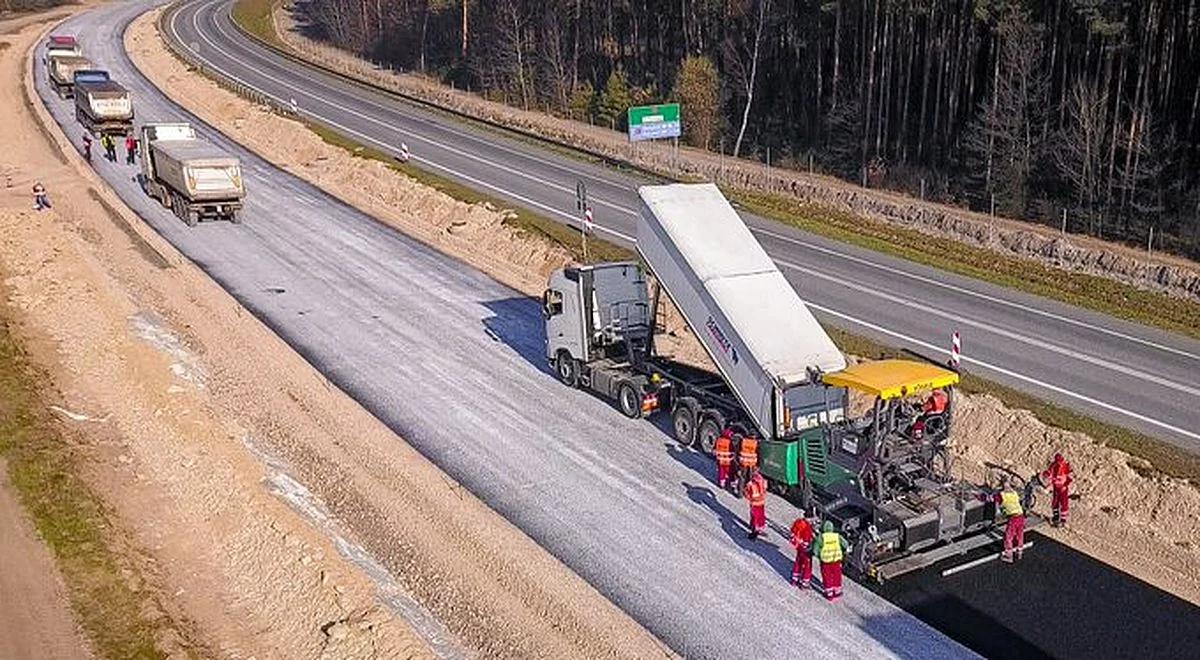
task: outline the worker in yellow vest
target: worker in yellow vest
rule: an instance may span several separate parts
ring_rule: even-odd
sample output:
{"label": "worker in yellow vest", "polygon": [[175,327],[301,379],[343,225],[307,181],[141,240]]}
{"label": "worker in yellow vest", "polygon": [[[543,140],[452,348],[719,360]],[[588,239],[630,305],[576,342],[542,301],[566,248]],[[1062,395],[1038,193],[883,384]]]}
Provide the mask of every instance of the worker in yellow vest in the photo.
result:
{"label": "worker in yellow vest", "polygon": [[[1023,554],[1024,536],[1026,517],[1021,496],[1017,488],[1016,479],[1010,476],[1000,491],[991,496],[991,500],[997,504],[1006,520],[1006,525],[1004,541],[1004,548],[1001,558],[1003,562],[1012,563],[1015,559],[1021,559]],[[988,499],[986,495],[980,499]]]}
{"label": "worker in yellow vest", "polygon": [[824,521],[820,534],[811,545],[811,551],[814,558],[821,564],[821,583],[823,594],[827,600],[833,601],[842,596],[842,572],[844,555],[849,552],[850,546],[840,534],[835,531],[832,521]]}

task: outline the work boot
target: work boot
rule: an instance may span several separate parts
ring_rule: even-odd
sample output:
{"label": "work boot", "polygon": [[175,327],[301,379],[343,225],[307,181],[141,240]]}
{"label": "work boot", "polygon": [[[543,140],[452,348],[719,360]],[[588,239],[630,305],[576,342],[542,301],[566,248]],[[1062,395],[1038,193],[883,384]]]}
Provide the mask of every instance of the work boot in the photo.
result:
{"label": "work boot", "polygon": [[757,539],[759,532],[756,530],[752,530],[747,534],[748,538],[752,540]]}
{"label": "work boot", "polygon": [[1011,552],[1004,552],[1001,557],[1001,561],[1008,563],[1013,563],[1013,557]]}

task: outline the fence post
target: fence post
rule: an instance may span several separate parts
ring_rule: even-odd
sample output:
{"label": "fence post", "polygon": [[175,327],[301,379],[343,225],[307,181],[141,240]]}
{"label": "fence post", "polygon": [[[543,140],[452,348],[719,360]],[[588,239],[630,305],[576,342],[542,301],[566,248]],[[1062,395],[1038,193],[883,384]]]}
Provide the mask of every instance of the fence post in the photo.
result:
{"label": "fence post", "polygon": [[1064,237],[1067,233],[1067,211],[1064,206],[1062,210],[1062,227],[1061,232]]}

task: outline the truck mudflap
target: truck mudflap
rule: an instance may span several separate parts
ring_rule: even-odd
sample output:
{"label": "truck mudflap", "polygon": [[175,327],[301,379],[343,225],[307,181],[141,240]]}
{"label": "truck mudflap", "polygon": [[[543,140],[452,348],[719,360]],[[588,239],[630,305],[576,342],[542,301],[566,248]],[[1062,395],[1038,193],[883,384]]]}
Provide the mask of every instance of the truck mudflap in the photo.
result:
{"label": "truck mudflap", "polygon": [[[993,544],[1003,545],[1005,527],[1002,521],[989,528],[948,542],[909,553],[885,555],[878,558],[873,557],[869,551],[872,545],[871,541],[863,539],[856,543],[850,554],[849,561],[851,569],[869,579],[881,583],[915,571],[921,570],[948,559],[965,555],[974,550]],[[1040,516],[1031,514],[1026,516],[1026,532],[1039,527],[1045,522]]]}

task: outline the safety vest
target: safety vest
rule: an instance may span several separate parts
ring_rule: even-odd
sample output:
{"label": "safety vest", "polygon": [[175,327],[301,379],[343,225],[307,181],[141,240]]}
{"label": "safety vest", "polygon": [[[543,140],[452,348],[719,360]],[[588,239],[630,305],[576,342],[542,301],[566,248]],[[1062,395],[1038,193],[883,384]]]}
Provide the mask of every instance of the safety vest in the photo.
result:
{"label": "safety vest", "polygon": [[747,437],[742,440],[739,453],[739,461],[741,466],[745,468],[752,468],[756,466],[758,462],[758,456],[757,452],[758,442],[755,438]]}
{"label": "safety vest", "polygon": [[759,479],[752,479],[747,486],[747,498],[751,506],[764,506],[766,503],[766,493],[765,484]]}
{"label": "safety vest", "polygon": [[819,560],[823,563],[834,563],[841,562],[843,558],[841,539],[837,532],[822,532],[820,539]]}
{"label": "safety vest", "polygon": [[732,442],[731,438],[725,436],[721,436],[716,439],[714,449],[714,453],[718,464],[727,466],[732,464],[734,460],[734,453],[732,449]]}
{"label": "safety vest", "polygon": [[1001,507],[1002,511],[1006,517],[1012,517],[1024,515],[1023,508],[1020,500],[1020,496],[1017,492],[1010,490],[1006,490],[1001,493]]}

